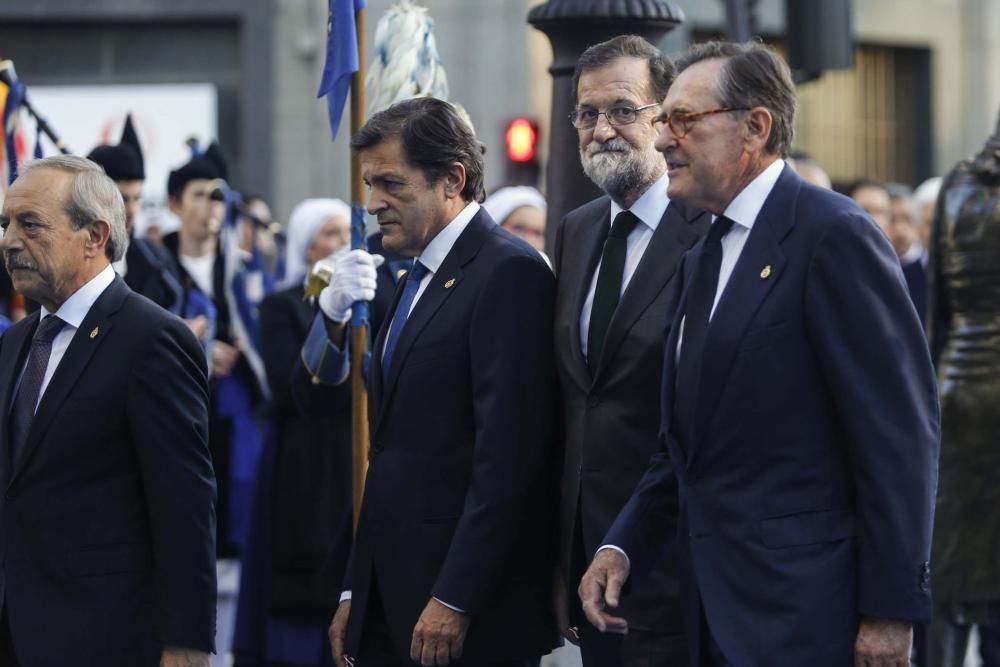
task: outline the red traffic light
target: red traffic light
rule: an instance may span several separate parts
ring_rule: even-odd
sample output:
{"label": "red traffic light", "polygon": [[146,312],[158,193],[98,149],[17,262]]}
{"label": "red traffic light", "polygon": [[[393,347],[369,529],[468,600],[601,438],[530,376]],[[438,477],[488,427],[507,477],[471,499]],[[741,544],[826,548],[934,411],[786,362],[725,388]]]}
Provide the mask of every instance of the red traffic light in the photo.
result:
{"label": "red traffic light", "polygon": [[515,162],[529,162],[535,159],[535,146],[537,138],[537,130],[532,122],[524,118],[517,118],[509,123],[507,129],[505,137],[508,158]]}

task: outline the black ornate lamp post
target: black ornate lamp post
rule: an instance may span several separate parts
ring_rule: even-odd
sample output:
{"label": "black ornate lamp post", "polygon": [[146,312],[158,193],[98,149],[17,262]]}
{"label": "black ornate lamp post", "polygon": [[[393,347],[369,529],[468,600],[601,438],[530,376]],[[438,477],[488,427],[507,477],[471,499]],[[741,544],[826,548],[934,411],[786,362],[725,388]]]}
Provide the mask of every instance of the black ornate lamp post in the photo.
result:
{"label": "black ornate lamp post", "polygon": [[553,62],[549,69],[553,79],[552,111],[550,121],[550,142],[546,175],[548,210],[547,245],[552,246],[556,227],[565,213],[602,194],[583,172],[579,160],[577,134],[568,119],[574,104],[572,76],[578,56],[589,46],[622,34],[638,34],[656,45],[665,33],[684,21],[682,10],[665,0],[549,0],[531,9],[528,15],[528,22],[548,37],[553,47]]}

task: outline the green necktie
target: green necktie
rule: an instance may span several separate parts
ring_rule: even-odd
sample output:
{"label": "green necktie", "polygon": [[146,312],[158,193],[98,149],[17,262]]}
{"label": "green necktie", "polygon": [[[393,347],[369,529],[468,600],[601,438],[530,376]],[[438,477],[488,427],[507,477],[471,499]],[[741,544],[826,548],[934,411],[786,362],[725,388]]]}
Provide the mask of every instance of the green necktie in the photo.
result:
{"label": "green necktie", "polygon": [[603,249],[600,268],[594,295],[588,333],[588,364],[592,372],[596,371],[610,322],[620,299],[627,247],[627,237],[640,221],[631,211],[623,210],[615,217]]}

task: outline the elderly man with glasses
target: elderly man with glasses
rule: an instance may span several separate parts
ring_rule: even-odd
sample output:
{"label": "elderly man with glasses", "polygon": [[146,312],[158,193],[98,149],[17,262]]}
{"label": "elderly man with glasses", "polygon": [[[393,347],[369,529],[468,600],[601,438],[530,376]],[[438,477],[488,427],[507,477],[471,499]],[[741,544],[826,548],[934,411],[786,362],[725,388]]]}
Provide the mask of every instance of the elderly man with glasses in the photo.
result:
{"label": "elderly man with glasses", "polygon": [[583,620],[578,598],[570,595],[616,514],[624,505],[659,443],[659,388],[663,359],[663,342],[675,305],[671,287],[680,258],[709,227],[708,215],[668,200],[666,163],[653,144],[658,132],[653,122],[675,72],[672,65],[652,44],[637,36],[621,36],[589,48],[578,61],[575,77],[576,107],[569,120],[577,128],[583,170],[606,194],[567,214],[558,228],[553,258],[557,269],[556,352],[564,400],[566,454],[562,480],[560,572],[557,577],[556,604],[565,637],[581,645],[584,666],[671,665],[682,663],[685,652],[674,563],[666,560],[623,602],[620,610],[629,623],[628,636],[603,635]]}

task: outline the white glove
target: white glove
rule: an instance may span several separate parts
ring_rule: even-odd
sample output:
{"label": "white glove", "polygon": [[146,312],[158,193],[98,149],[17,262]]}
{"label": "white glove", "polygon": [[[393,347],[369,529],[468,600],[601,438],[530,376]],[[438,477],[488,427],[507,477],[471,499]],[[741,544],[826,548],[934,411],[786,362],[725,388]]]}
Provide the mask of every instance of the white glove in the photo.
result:
{"label": "white glove", "polygon": [[343,323],[349,320],[352,314],[351,305],[357,301],[370,301],[374,299],[377,282],[376,271],[384,262],[384,256],[370,254],[363,250],[358,249],[345,254],[336,261],[330,284],[321,291],[318,301],[320,308],[326,317],[334,322]]}

